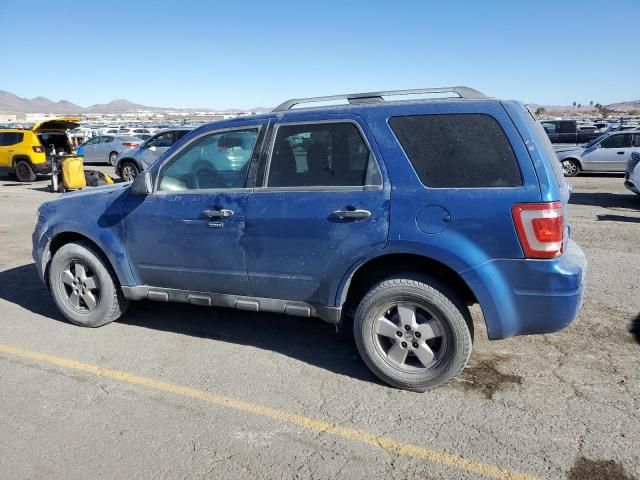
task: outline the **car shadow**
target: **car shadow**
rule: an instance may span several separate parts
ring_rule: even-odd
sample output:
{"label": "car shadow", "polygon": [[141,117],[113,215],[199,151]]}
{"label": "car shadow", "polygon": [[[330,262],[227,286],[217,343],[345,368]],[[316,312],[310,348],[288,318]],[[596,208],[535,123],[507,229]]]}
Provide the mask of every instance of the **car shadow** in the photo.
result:
{"label": "car shadow", "polygon": [[640,223],[640,217],[634,217],[619,215],[605,215],[597,215],[597,221],[612,221],[617,222],[636,223]]}
{"label": "car shadow", "polygon": [[[364,381],[381,384],[360,359],[353,341],[336,334],[335,327],[318,319],[303,318],[260,312],[253,313],[230,309],[194,306],[187,304],[142,301],[132,303],[128,311],[118,322],[126,325],[187,335],[224,342],[250,346],[276,352],[323,369]],[[40,281],[34,263],[0,272],[0,298],[39,315],[58,321],[66,322],[65,318],[60,314],[47,289]]]}
{"label": "car shadow", "polygon": [[636,341],[636,342],[640,344],[640,314],[638,314],[632,321],[630,326],[629,329],[630,333],[632,334]]}
{"label": "car shadow", "polygon": [[599,192],[573,192],[568,203],[576,205],[597,206],[608,208],[625,208],[635,210],[640,210],[640,200],[637,195],[631,193],[627,194],[622,194]]}

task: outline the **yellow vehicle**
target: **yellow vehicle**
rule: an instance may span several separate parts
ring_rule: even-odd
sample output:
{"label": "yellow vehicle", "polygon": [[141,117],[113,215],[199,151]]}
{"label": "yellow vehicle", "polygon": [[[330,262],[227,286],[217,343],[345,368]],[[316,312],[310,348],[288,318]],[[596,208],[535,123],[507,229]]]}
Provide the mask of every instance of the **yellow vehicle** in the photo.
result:
{"label": "yellow vehicle", "polygon": [[34,181],[38,173],[48,173],[50,169],[50,164],[48,160],[48,154],[54,145],[56,153],[72,153],[72,145],[66,131],[79,126],[80,118],[73,117],[57,118],[41,122],[29,129],[0,129],[0,172],[7,172],[16,176],[19,181],[23,182]]}

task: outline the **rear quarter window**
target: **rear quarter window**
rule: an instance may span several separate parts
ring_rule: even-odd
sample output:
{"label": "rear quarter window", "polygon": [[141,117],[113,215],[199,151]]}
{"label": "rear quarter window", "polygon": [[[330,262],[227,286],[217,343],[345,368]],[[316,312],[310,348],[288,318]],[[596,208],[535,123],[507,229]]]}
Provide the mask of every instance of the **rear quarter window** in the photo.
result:
{"label": "rear quarter window", "polygon": [[439,188],[463,188],[514,187],[522,185],[522,179],[517,159],[503,130],[493,117],[483,114],[435,114],[427,115],[392,117],[389,121],[390,126],[424,186]]}

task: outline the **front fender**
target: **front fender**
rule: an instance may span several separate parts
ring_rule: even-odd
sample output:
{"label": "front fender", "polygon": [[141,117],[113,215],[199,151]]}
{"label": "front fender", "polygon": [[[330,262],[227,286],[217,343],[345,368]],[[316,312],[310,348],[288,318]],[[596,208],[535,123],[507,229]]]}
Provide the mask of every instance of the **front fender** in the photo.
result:
{"label": "front fender", "polygon": [[52,241],[59,235],[64,234],[73,234],[85,237],[96,245],[108,260],[112,267],[121,285],[135,285],[136,283],[128,262],[122,237],[119,233],[109,229],[101,229],[96,232],[85,225],[77,222],[63,222],[52,225],[44,234],[46,241],[42,258],[48,263],[51,257],[49,249]]}
{"label": "front fender", "polygon": [[45,267],[50,257],[49,251],[51,243],[61,234],[84,237],[94,243],[109,261],[121,285],[134,285],[135,281],[127,260],[124,242],[123,214],[125,202],[130,190],[117,185],[89,188],[76,192],[65,194],[53,201],[43,204],[40,208],[39,222],[34,232],[34,258],[38,267],[42,269],[41,275],[44,276]]}

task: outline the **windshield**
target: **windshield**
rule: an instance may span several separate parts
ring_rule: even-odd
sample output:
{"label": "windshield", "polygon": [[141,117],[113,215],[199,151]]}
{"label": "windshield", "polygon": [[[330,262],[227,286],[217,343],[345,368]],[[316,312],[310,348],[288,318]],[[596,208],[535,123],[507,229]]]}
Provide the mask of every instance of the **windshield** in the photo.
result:
{"label": "windshield", "polygon": [[589,148],[593,146],[603,140],[608,136],[608,134],[604,134],[600,136],[583,145],[583,148]]}

